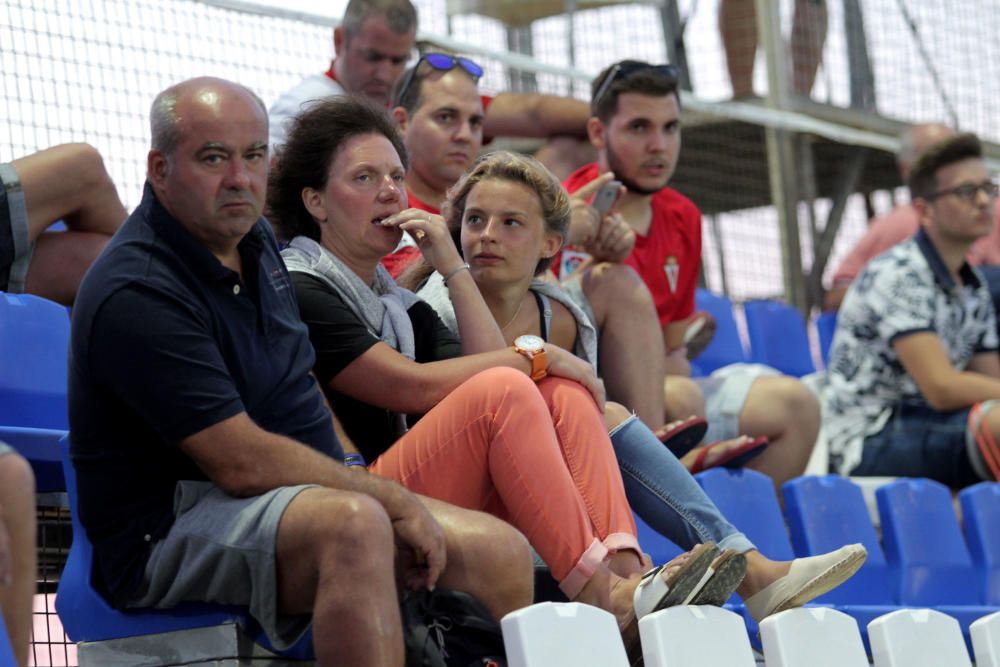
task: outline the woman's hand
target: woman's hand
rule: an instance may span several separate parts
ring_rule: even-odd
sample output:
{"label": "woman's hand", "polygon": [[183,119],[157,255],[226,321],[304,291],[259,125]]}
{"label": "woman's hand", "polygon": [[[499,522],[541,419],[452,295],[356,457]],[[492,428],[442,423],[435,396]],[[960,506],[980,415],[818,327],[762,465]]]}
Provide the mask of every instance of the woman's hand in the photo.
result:
{"label": "woman's hand", "polygon": [[384,220],[381,224],[396,226],[410,234],[425,258],[437,272],[446,275],[464,263],[455,245],[446,223],[442,216],[413,208],[409,208]]}
{"label": "woman's hand", "polygon": [[551,343],[546,343],[544,347],[548,361],[547,374],[552,376],[561,377],[579,382],[592,394],[599,409],[603,414],[606,398],[605,389],[602,380],[598,378],[592,365],[568,351]]}

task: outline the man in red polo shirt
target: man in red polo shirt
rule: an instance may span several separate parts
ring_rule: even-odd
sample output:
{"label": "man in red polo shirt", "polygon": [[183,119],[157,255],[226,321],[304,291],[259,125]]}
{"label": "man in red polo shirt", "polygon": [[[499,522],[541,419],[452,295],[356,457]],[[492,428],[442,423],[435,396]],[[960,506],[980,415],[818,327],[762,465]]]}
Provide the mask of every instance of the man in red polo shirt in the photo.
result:
{"label": "man in red polo shirt", "polygon": [[682,417],[692,413],[705,413],[710,423],[708,442],[744,435],[767,436],[771,445],[748,465],[770,475],[778,484],[803,472],[817,436],[820,416],[817,398],[798,380],[781,376],[755,376],[743,372],[692,383],[684,337],[695,309],[694,298],[701,253],[701,213],[695,204],[667,186],[676,166],[681,144],[681,121],[676,69],[668,65],[655,66],[629,59],[608,67],[594,80],[588,134],[599,155],[598,162],[581,168],[565,182],[571,193],[603,171],[612,171],[628,190],[617,202],[617,209],[636,235],[635,246],[625,262],[639,274],[653,295],[667,353],[667,419]]}

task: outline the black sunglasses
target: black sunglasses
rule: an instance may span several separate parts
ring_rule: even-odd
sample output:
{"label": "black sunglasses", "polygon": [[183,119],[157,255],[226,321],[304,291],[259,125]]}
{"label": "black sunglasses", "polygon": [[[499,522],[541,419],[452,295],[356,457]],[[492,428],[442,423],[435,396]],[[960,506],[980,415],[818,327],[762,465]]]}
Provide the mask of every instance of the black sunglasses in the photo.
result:
{"label": "black sunglasses", "polygon": [[996,198],[1000,189],[1000,185],[992,181],[988,180],[978,184],[972,183],[968,183],[931,193],[925,196],[925,200],[933,201],[941,197],[951,195],[957,196],[968,203],[975,203],[978,194],[981,190],[990,199]]}
{"label": "black sunglasses", "polygon": [[592,104],[592,109],[596,110],[612,86],[617,81],[627,79],[636,73],[651,70],[657,75],[663,77],[669,84],[676,85],[679,79],[679,69],[676,65],[670,64],[653,65],[636,61],[626,61],[614,65],[605,76],[593,97]]}
{"label": "black sunglasses", "polygon": [[426,63],[435,70],[446,72],[459,66],[477,82],[484,72],[483,68],[477,63],[470,59],[437,52],[431,52],[423,55],[414,66],[407,73],[394,98],[393,106],[400,106],[412,84],[422,63]]}

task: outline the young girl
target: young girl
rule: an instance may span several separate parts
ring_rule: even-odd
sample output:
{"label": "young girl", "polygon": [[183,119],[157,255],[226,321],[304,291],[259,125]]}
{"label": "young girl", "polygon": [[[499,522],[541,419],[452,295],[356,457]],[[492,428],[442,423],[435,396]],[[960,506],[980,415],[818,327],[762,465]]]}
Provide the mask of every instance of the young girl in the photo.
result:
{"label": "young girl", "polygon": [[[503,151],[483,155],[450,192],[443,212],[451,230],[460,232],[460,244],[471,274],[506,339],[530,333],[561,347],[574,350],[593,363],[596,357],[596,341],[587,318],[557,285],[539,279],[562,244],[569,214],[569,200],[560,183],[535,159]],[[852,545],[826,555],[789,562],[774,562],[765,557],[725,519],[678,460],[643,423],[627,413],[611,434],[629,502],[643,521],[684,548],[708,540],[746,555],[747,575],[738,590],[752,615],[759,620],[770,613],[800,605],[842,583],[862,564],[866,553],[861,545]],[[454,327],[453,305],[443,290],[440,274],[432,274],[418,294],[434,307],[444,321]],[[608,414],[621,409],[619,405],[608,409]]]}

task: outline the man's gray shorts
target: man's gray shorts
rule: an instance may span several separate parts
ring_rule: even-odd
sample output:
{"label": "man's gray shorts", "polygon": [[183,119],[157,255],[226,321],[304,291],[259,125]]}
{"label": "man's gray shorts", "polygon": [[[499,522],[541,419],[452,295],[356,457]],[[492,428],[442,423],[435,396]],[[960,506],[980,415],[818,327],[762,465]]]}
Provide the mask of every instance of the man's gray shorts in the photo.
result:
{"label": "man's gray shorts", "polygon": [[21,189],[20,179],[11,163],[0,163],[0,291],[19,293],[24,291],[26,276],[32,253],[32,245],[29,240],[28,223],[24,193]]}
{"label": "man's gray shorts", "polygon": [[311,616],[279,615],[276,564],[276,539],[279,522],[285,510],[298,493],[310,487],[306,485],[279,488],[259,496],[240,498],[230,496],[209,482],[183,481],[177,483],[174,501],[175,521],[165,538],[154,545],[144,575],[145,590],[128,606],[151,608],[169,608],[187,600],[246,606],[277,649],[288,648],[301,638],[311,623]]}
{"label": "man's gray shorts", "polygon": [[0,441],[0,456],[11,453],[14,451],[11,447],[4,442]]}
{"label": "man's gray shorts", "polygon": [[705,412],[709,425],[704,442],[715,442],[740,436],[739,418],[745,405],[752,384],[760,377],[781,375],[775,369],[759,364],[733,364],[717,370],[710,377],[694,379],[702,391],[705,399],[706,408]]}

